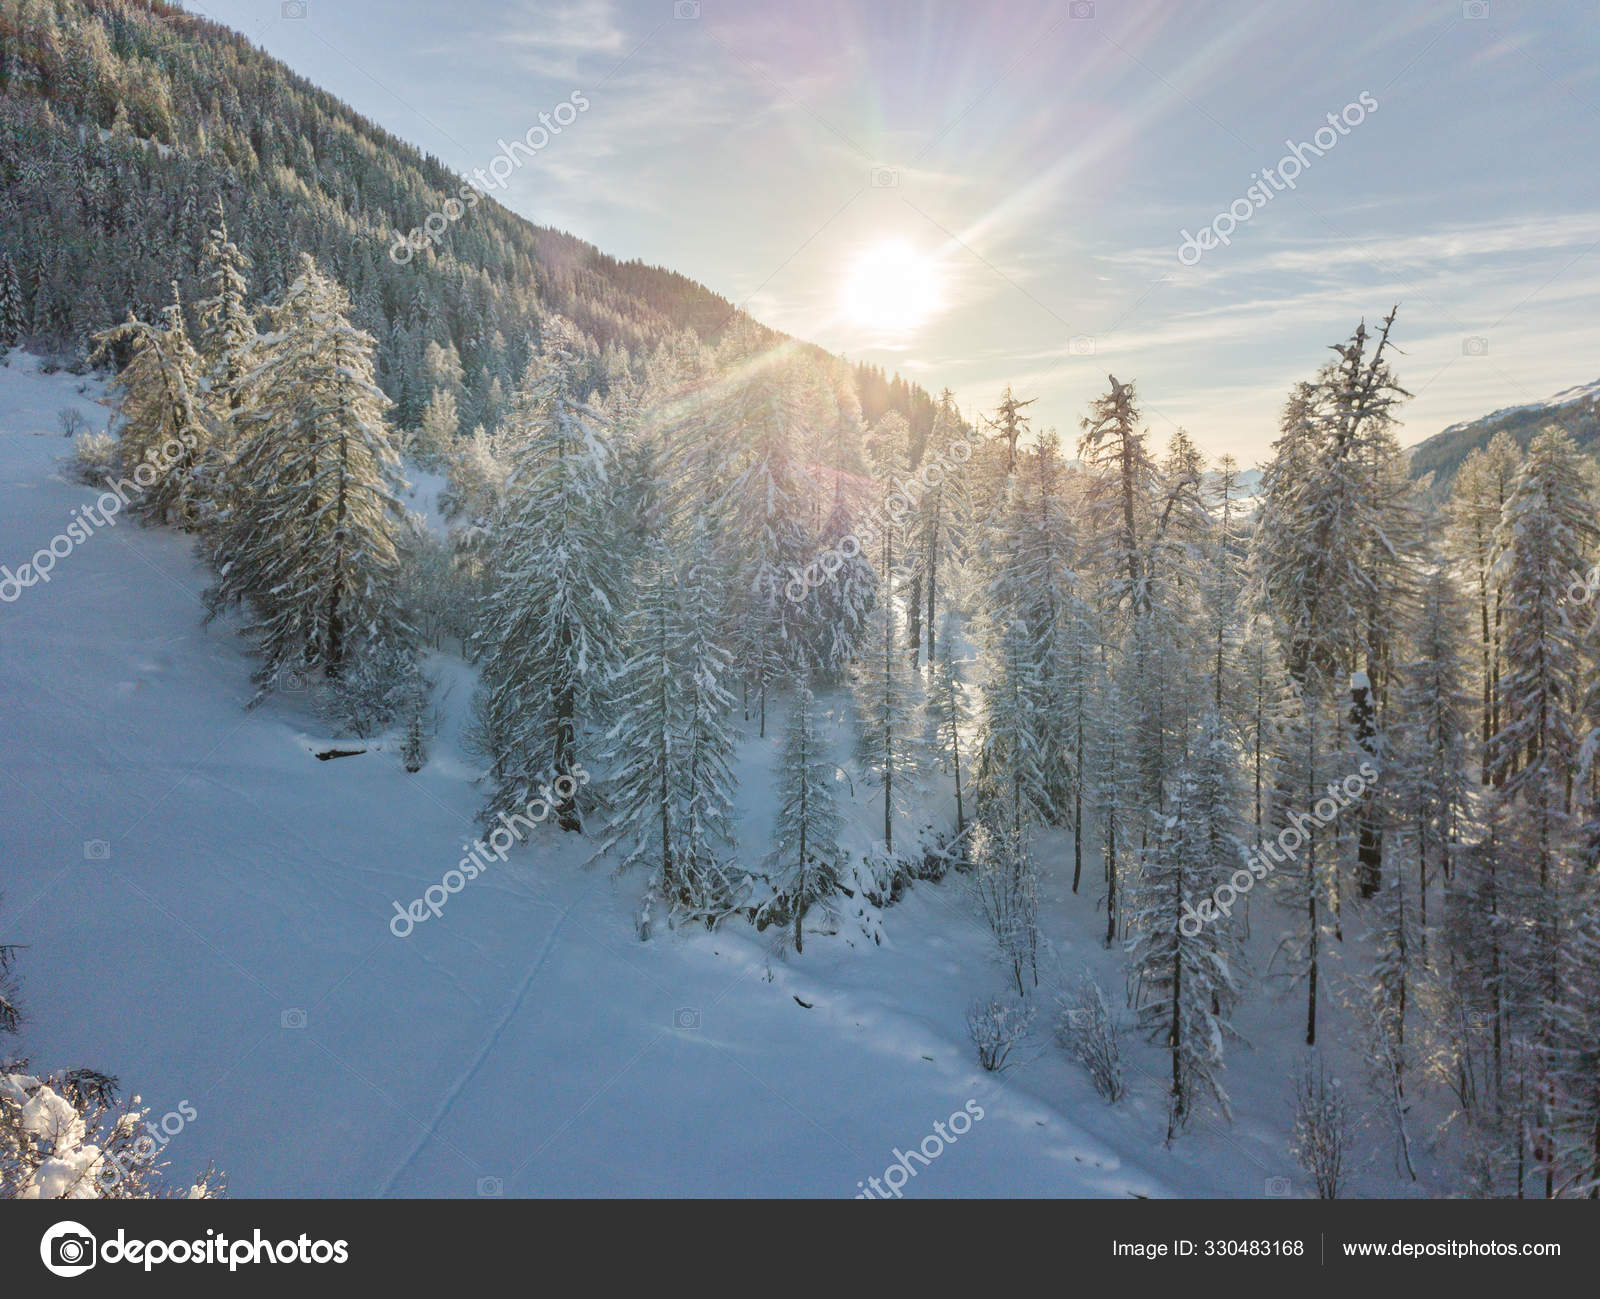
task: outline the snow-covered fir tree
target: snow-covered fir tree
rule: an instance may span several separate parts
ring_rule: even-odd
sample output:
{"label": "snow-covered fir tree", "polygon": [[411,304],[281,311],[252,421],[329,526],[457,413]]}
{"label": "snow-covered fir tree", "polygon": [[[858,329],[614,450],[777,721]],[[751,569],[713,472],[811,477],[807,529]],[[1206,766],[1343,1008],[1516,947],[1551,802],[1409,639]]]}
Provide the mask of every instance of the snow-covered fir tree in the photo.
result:
{"label": "snow-covered fir tree", "polygon": [[1049,800],[1040,741],[1040,721],[1047,698],[1035,654],[1036,641],[1025,624],[1018,619],[990,635],[989,676],[982,686],[981,724],[975,786],[980,814],[1019,834],[1025,826],[1048,822]]}
{"label": "snow-covered fir tree", "polygon": [[1502,724],[1489,749],[1507,810],[1509,837],[1522,855],[1522,871],[1502,893],[1525,950],[1511,953],[1516,971],[1511,988],[1520,1165],[1523,1146],[1540,1194],[1554,1195],[1559,1178],[1556,1150],[1561,1138],[1558,1100],[1563,1084],[1552,1068],[1569,999],[1564,972],[1585,932],[1581,923],[1586,893],[1574,807],[1586,649],[1586,619],[1575,619],[1566,604],[1574,574],[1586,573],[1600,533],[1593,504],[1600,492],[1594,465],[1582,457],[1566,433],[1551,427],[1535,437],[1512,487],[1496,538],[1506,617],[1500,702]]}
{"label": "snow-covered fir tree", "polygon": [[458,437],[460,422],[456,396],[450,388],[441,386],[435,388],[424,410],[412,443],[415,455],[425,465],[436,464],[448,456]]}
{"label": "snow-covered fir tree", "polygon": [[816,488],[798,454],[800,434],[797,376],[783,351],[771,350],[746,360],[726,399],[726,420],[740,438],[739,472],[733,477],[717,511],[728,520],[738,556],[738,582],[734,613],[739,640],[737,657],[753,697],[759,735],[764,736],[768,697],[789,672],[804,665],[807,638],[803,623],[806,606],[787,598],[785,591],[795,572],[804,569],[815,552],[806,516]]}
{"label": "snow-covered fir tree", "polygon": [[841,852],[837,839],[843,822],[834,795],[835,765],[827,756],[825,735],[819,723],[815,699],[808,684],[800,683],[791,694],[785,725],[777,791],[778,807],[770,859],[775,888],[785,910],[796,952],[803,951],[803,923],[810,909],[835,895],[840,880]]}
{"label": "snow-covered fir tree", "polygon": [[1412,659],[1402,667],[1396,710],[1401,722],[1392,788],[1396,820],[1404,827],[1414,854],[1417,919],[1425,936],[1428,923],[1427,903],[1432,882],[1451,873],[1455,853],[1473,809],[1471,766],[1473,754],[1467,738],[1472,719],[1468,669],[1462,655],[1466,619],[1463,601],[1451,575],[1442,563],[1436,563],[1422,579],[1421,602],[1412,639]]}
{"label": "snow-covered fir tree", "polygon": [[1224,1044],[1238,990],[1238,944],[1228,917],[1201,920],[1199,906],[1230,880],[1246,861],[1238,814],[1237,755],[1214,709],[1201,719],[1188,765],[1177,775],[1174,794],[1130,897],[1132,977],[1141,995],[1141,1019],[1154,1038],[1163,1041],[1170,1058],[1167,1141],[1187,1124],[1203,1094],[1210,1095],[1227,1115],[1228,1097],[1222,1083]]}
{"label": "snow-covered fir tree", "polygon": [[398,603],[400,567],[397,543],[404,511],[397,496],[398,460],[385,419],[387,402],[372,380],[373,339],[349,323],[347,296],[307,256],[281,304],[271,309],[272,333],[262,342],[258,366],[249,383],[251,401],[234,413],[240,441],[221,489],[232,505],[220,526],[215,559],[219,577],[206,598],[213,613],[232,601],[246,600],[256,615],[248,628],[263,662],[255,675],[259,698],[274,688],[281,673],[322,671],[336,677],[349,660],[411,636]]}
{"label": "snow-covered fir tree", "polygon": [[[548,783],[581,765],[604,718],[611,679],[620,657],[621,575],[609,551],[607,494],[614,464],[607,419],[589,402],[578,336],[564,320],[551,319],[506,420],[515,451],[505,508],[491,528],[492,571],[476,639],[481,647],[481,745],[491,757],[496,788],[484,815],[519,811]],[[574,799],[560,807],[559,822],[565,829],[581,829],[582,809]]]}
{"label": "snow-covered fir tree", "polygon": [[615,719],[603,742],[603,754],[608,763],[609,824],[599,852],[623,844],[618,870],[642,864],[648,870],[645,915],[659,899],[672,915],[714,918],[731,906],[733,890],[725,864],[732,846],[733,739],[728,718],[735,702],[725,683],[732,677],[731,658],[713,637],[719,623],[709,530],[697,522],[686,560],[679,566],[665,536],[649,542],[624,630],[626,655],[611,691]]}
{"label": "snow-covered fir tree", "polygon": [[[911,579],[913,599],[925,613],[929,662],[936,657],[939,602],[948,599],[948,589],[958,582],[971,524],[971,499],[966,465],[972,450],[962,437],[965,431],[952,395],[947,389],[941,394],[934,423],[924,446],[922,467],[917,480],[922,489],[911,528]],[[910,630],[915,633],[920,622]]]}
{"label": "snow-covered fir tree", "polygon": [[13,257],[8,253],[0,254],[0,360],[10,350],[20,344],[26,327],[26,313],[21,284]]}
{"label": "snow-covered fir tree", "polygon": [[854,672],[855,759],[872,783],[882,788],[884,844],[887,850],[893,851],[895,814],[903,807],[918,768],[917,750],[919,737],[914,733],[914,689],[899,637],[901,622],[893,600],[885,593],[868,619],[868,633]]}
{"label": "snow-covered fir tree", "polygon": [[930,661],[925,707],[927,722],[927,746],[953,778],[957,834],[964,830],[966,823],[962,768],[965,740],[973,719],[973,711],[964,677],[968,669],[965,660],[959,658],[956,643],[960,625],[957,614],[947,609],[942,616],[941,628],[934,642],[937,648]]}
{"label": "snow-covered fir tree", "polygon": [[[1313,382],[1297,387],[1285,408],[1273,459],[1264,470],[1253,560],[1266,609],[1281,637],[1280,650],[1298,698],[1301,722],[1295,744],[1298,796],[1315,802],[1321,783],[1314,775],[1339,743],[1340,729],[1321,725],[1323,711],[1337,703],[1359,733],[1362,759],[1381,763],[1387,744],[1389,690],[1409,605],[1409,570],[1420,540],[1419,521],[1394,431],[1394,409],[1406,396],[1388,363],[1393,310],[1374,336],[1362,322]],[[1306,929],[1300,945],[1307,981],[1307,1044],[1315,1043],[1322,898],[1328,893],[1337,908],[1344,861],[1315,860],[1324,847],[1313,830],[1306,848]],[[1360,825],[1355,876],[1362,895],[1374,896],[1380,887],[1383,852],[1377,804],[1371,797],[1353,815]]]}
{"label": "snow-covered fir tree", "polygon": [[1479,768],[1482,779],[1489,780],[1494,768],[1488,748],[1499,727],[1499,684],[1504,626],[1503,581],[1496,568],[1497,549],[1495,537],[1516,476],[1522,462],[1522,451],[1510,435],[1501,431],[1484,448],[1471,451],[1456,476],[1450,506],[1450,538],[1457,567],[1469,587],[1476,607],[1475,623],[1481,708]]}
{"label": "snow-covered fir tree", "polygon": [[[833,503],[819,535],[829,548],[817,563],[822,581],[810,589],[809,598],[813,611],[808,659],[823,680],[836,682],[844,679],[851,664],[860,656],[870,616],[880,596],[879,582],[857,525],[857,513],[851,507],[840,475],[836,475]],[[785,597],[792,588],[786,584]]]}
{"label": "snow-covered fir tree", "polygon": [[248,260],[229,236],[219,199],[216,226],[212,229],[202,250],[202,261],[208,294],[195,304],[200,327],[198,344],[212,410],[219,423],[248,399],[244,383],[253,366],[252,355],[257,339],[255,320],[249,305]]}

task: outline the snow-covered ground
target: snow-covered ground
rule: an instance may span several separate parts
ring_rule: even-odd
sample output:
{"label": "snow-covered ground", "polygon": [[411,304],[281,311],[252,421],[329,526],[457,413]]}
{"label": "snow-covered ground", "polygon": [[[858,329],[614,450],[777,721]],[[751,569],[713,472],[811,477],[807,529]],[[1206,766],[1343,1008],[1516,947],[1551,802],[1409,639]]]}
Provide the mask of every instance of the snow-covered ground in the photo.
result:
{"label": "snow-covered ground", "polygon": [[[1207,1117],[1165,1149],[1161,1052],[1130,1037],[1132,1096],[1108,1108],[1042,1027],[1009,1074],[984,1073],[965,1035],[968,1002],[1005,989],[977,909],[960,878],[918,886],[884,915],[881,946],[850,924],[807,940],[804,957],[769,955],[769,938],[746,927],[634,936],[638,881],[584,865],[592,844],[547,826],[401,939],[389,919],[456,865],[485,794],[459,742],[473,675],[458,658],[435,656],[445,718],[427,768],[408,776],[391,746],[322,762],[331,737],[304,693],[288,690],[248,713],[250,661],[231,625],[200,625],[206,575],[184,536],[123,521],[97,531],[0,611],[1,940],[22,944],[23,1035],[0,1049],[48,1068],[87,1064],[115,1074],[159,1116],[187,1101],[198,1114],[167,1147],[174,1176],[190,1177],[214,1159],[236,1196],[851,1195],[964,1109],[984,1115],[905,1186],[906,1196],[1257,1196],[1300,1183],[1285,1148],[1300,996],[1254,993],[1240,1021],[1253,1042],[1230,1048],[1234,1124]],[[46,376],[16,354],[0,373],[0,563],[17,570],[97,494],[60,476],[56,410],[75,400],[98,430],[106,415],[69,375]],[[1057,835],[1040,843],[1046,874],[1044,991],[1091,967],[1120,1004],[1122,956],[1101,949],[1095,863],[1080,896],[1070,895],[1071,843]],[[777,724],[739,755],[746,847],[759,854],[769,828]],[[1355,1189],[1400,1192],[1380,1141]],[[875,808],[861,788],[854,847],[866,842]],[[438,484],[427,483],[411,503],[426,510]]]}

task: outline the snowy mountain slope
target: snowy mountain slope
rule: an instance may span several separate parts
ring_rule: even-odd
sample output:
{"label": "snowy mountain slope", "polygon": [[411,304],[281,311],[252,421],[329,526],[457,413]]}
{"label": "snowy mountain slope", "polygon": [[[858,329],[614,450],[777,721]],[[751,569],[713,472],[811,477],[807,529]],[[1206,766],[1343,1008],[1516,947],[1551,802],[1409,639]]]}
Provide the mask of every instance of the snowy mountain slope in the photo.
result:
{"label": "snowy mountain slope", "polygon": [[1546,413],[1580,403],[1591,405],[1600,400],[1600,380],[1592,383],[1567,388],[1542,402],[1525,403],[1497,410],[1477,420],[1461,422],[1447,427],[1438,436],[1445,437],[1485,423],[1495,423],[1512,416],[1533,413]]}
{"label": "snowy mountain slope", "polygon": [[[22,1001],[32,1017],[12,1051],[45,1066],[89,1064],[114,1073],[158,1115],[188,1100],[199,1114],[165,1151],[180,1177],[215,1159],[235,1196],[850,1195],[971,1102],[984,1116],[908,1183],[906,1195],[1255,1195],[1291,1170],[1284,1146],[1291,1050],[1233,1055],[1234,1126],[1205,1118],[1169,1152],[1162,1147],[1161,1053],[1130,1040],[1132,1097],[1109,1110],[1042,1030],[1009,1075],[984,1074],[965,1037],[966,1004],[1004,988],[980,919],[960,880],[917,887],[884,917],[886,940],[876,947],[849,926],[784,959],[748,928],[634,937],[636,883],[584,865],[591,843],[544,828],[401,939],[389,920],[457,864],[484,794],[458,742],[473,684],[470,668],[438,656],[445,721],[426,769],[407,776],[392,748],[333,739],[294,689],[247,714],[251,665],[232,626],[200,624],[203,571],[181,535],[122,522],[97,532],[0,611],[0,772],[6,786],[0,936],[24,945]],[[47,431],[77,382],[16,357],[0,374],[0,562],[16,570],[96,493],[59,477],[64,439]],[[1119,990],[1121,955],[1100,949],[1094,890],[1069,895],[1070,844],[1044,843],[1048,985],[1089,966]],[[770,820],[773,738],[748,741],[739,761],[747,850],[758,853]],[[1285,1011],[1264,999],[1242,1022],[1283,1043]],[[1358,1173],[1358,1190],[1395,1189],[1379,1167]],[[855,834],[873,823],[871,793],[862,790]],[[367,752],[319,761],[330,747]]]}
{"label": "snowy mountain slope", "polygon": [[1553,423],[1567,430],[1578,444],[1593,454],[1600,450],[1600,381],[1565,389],[1544,401],[1503,408],[1473,421],[1455,424],[1416,445],[1410,450],[1412,475],[1419,478],[1428,473],[1435,474],[1434,491],[1446,492],[1462,462],[1472,450],[1486,446],[1497,432],[1509,432],[1524,450],[1536,432]]}

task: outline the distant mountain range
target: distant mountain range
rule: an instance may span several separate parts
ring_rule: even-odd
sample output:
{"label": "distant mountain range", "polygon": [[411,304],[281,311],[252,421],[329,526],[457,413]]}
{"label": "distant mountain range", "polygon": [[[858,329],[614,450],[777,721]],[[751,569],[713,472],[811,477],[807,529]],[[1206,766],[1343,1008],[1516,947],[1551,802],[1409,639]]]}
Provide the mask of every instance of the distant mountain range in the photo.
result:
{"label": "distant mountain range", "polygon": [[1566,429],[1578,444],[1592,454],[1600,454],[1600,381],[1561,391],[1545,401],[1504,408],[1473,421],[1453,425],[1411,449],[1411,472],[1416,479],[1433,473],[1433,491],[1441,496],[1447,493],[1458,470],[1473,449],[1483,447],[1499,432],[1509,432],[1524,449],[1539,430],[1552,424]]}

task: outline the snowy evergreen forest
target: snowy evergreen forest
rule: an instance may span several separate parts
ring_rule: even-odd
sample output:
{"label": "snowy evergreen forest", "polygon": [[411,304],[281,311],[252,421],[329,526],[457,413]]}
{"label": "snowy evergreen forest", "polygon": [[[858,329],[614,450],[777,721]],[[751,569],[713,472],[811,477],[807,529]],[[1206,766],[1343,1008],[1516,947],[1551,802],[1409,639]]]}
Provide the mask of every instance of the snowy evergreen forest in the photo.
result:
{"label": "snowy evergreen forest", "polygon": [[[617,873],[637,902],[632,931],[649,945],[744,926],[797,966],[835,937],[875,947],[907,892],[933,884],[976,902],[1002,978],[972,972],[971,1046],[993,1071],[1041,1033],[1085,1071],[1108,1106],[1122,1105],[1130,1037],[1160,1048],[1165,1109],[1150,1139],[1181,1148],[1196,1123],[1232,1120],[1229,1065],[1251,1050],[1236,1021],[1247,1002],[1271,1000],[1302,1072],[1281,1085],[1306,1183],[1337,1197],[1360,1142],[1412,1181],[1422,1155],[1445,1160],[1452,1194],[1534,1198],[1600,1196],[1600,468],[1561,428],[1472,451],[1443,499],[1412,471],[1397,431],[1409,396],[1398,353],[1412,308],[1329,322],[1327,359],[1284,395],[1277,439],[1260,473],[1147,424],[1135,375],[1111,375],[1076,429],[1042,427],[1021,390],[974,411],[768,331],[685,280],[576,253],[575,241],[501,215],[462,224],[452,249],[391,266],[371,213],[423,210],[449,177],[285,76],[259,85],[270,62],[189,18],[105,0],[0,0],[1,350],[110,378],[115,422],[77,435],[70,470],[85,485],[122,482],[140,521],[190,541],[211,572],[204,619],[255,656],[250,708],[307,688],[342,737],[395,736],[410,774],[430,763],[441,696],[429,656],[457,655],[476,675],[469,732],[485,839],[581,841],[589,870]],[[79,1141],[110,1102],[82,1076],[28,1074],[0,1074],[0,1176],[48,1196],[95,1165],[50,1155],[41,1109]],[[1121,975],[1055,986],[1039,887],[1046,857],[1094,911],[1093,937]],[[752,824],[739,745],[768,740],[776,800]],[[431,529],[405,502],[414,476],[437,477],[445,528]],[[1330,951],[1360,952],[1364,974],[1338,985],[1327,976]],[[843,833],[859,806],[871,806],[871,847]],[[26,1004],[0,997],[0,1032]],[[1378,1123],[1353,1127],[1354,1093]]]}

